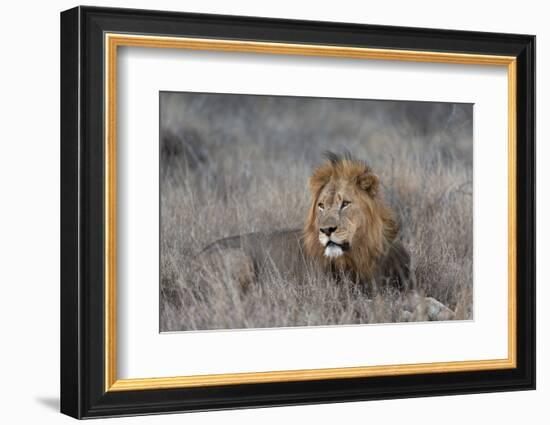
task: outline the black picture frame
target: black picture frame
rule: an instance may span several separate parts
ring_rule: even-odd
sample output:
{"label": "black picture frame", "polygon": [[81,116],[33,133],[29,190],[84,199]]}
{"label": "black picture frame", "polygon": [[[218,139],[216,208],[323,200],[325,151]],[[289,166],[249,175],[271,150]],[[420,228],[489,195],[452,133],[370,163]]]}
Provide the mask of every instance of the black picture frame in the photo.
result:
{"label": "black picture frame", "polygon": [[[81,418],[306,404],[535,389],[535,37],[530,35],[490,33],[275,19],[88,7],[77,7],[61,13],[61,412],[76,418]],[[105,391],[104,292],[104,144],[104,36],[106,32],[130,33],[287,43],[295,43],[441,52],[515,56],[517,63],[517,367],[512,369],[286,382],[113,392]]]}

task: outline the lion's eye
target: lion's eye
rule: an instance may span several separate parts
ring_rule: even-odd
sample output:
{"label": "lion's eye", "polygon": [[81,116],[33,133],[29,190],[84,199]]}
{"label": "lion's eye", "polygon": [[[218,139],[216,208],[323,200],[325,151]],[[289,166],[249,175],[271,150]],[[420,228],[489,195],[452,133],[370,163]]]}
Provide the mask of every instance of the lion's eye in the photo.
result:
{"label": "lion's eye", "polygon": [[324,204],[322,203],[318,203],[318,207],[320,210],[324,210]]}
{"label": "lion's eye", "polygon": [[341,209],[345,209],[347,207],[352,203],[348,201],[343,201],[341,207]]}

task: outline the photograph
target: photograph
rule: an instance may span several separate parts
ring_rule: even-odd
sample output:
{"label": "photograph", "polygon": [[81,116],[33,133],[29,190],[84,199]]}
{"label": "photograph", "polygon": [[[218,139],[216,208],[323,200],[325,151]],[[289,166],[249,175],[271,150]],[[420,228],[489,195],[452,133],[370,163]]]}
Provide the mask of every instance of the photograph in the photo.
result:
{"label": "photograph", "polygon": [[[368,413],[380,421],[388,418],[387,407],[408,398],[406,409],[391,409],[403,421],[425,417],[425,403],[420,398],[468,400],[475,406],[439,407],[438,418],[449,413],[473,412],[479,405],[510,406],[502,416],[518,423],[517,402],[502,403],[504,392],[534,390],[537,382],[536,229],[536,63],[537,25],[526,26],[516,10],[496,23],[482,10],[475,14],[463,7],[427,22],[394,6],[387,18],[359,11],[313,15],[293,1],[291,9],[259,17],[254,10],[220,9],[159,10],[81,6],[63,10],[50,31],[60,60],[55,84],[38,84],[48,90],[60,88],[58,109],[61,120],[46,118],[60,136],[60,149],[49,149],[57,159],[39,155],[9,155],[18,179],[27,178],[33,187],[42,181],[41,167],[19,165],[17,159],[36,159],[57,177],[56,208],[41,208],[58,217],[58,237],[60,262],[38,254],[39,265],[17,265],[16,272],[56,266],[61,288],[45,306],[58,312],[48,339],[58,344],[48,360],[38,383],[55,382],[59,412],[77,419],[228,410],[286,406],[338,403],[344,407],[333,418],[356,417],[350,402],[370,401]],[[46,192],[30,189],[14,205],[25,222],[18,230],[40,220],[28,219]],[[26,128],[44,133],[44,125],[28,126],[28,114],[23,114],[13,140]],[[531,391],[527,410],[535,412],[543,394]],[[15,83],[16,105],[29,103]],[[25,396],[13,412],[28,411]],[[48,146],[42,133],[37,146]],[[25,297],[40,304],[45,297]],[[50,102],[54,95],[34,96]],[[13,247],[29,245],[24,238]]]}
{"label": "photograph", "polygon": [[350,325],[461,320],[473,320],[473,104],[398,100],[386,100],[160,91],[159,96],[160,265],[159,290],[160,332]]}

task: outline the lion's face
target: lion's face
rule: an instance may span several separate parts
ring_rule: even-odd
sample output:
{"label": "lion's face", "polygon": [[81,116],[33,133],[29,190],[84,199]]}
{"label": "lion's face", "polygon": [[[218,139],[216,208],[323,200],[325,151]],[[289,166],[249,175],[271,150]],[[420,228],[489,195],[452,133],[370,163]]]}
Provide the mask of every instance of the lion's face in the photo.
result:
{"label": "lion's face", "polygon": [[309,181],[312,202],[304,229],[304,238],[306,250],[309,255],[325,262],[331,262],[340,268],[356,270],[361,276],[369,276],[378,258],[383,255],[390,241],[396,236],[397,228],[390,210],[385,203],[379,193],[379,179],[364,162],[332,155],[326,163],[315,170]]}
{"label": "lion's face", "polygon": [[323,250],[325,256],[331,258],[336,258],[353,248],[354,242],[354,236],[361,233],[366,224],[365,216],[362,211],[362,204],[363,200],[359,199],[360,195],[357,191],[356,185],[352,182],[341,179],[336,181],[331,181],[323,187],[317,199],[316,225],[318,232],[318,238]]}

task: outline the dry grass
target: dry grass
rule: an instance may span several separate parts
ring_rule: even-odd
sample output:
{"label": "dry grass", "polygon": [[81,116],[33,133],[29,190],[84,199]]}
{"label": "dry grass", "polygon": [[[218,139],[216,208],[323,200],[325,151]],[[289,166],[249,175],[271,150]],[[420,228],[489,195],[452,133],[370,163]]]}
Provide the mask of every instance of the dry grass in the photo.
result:
{"label": "dry grass", "polygon": [[261,276],[258,283],[243,291],[227,270],[202,265],[192,258],[206,245],[220,238],[249,232],[301,228],[309,201],[306,182],[314,166],[321,162],[322,151],[347,149],[359,158],[366,159],[380,176],[386,197],[394,208],[402,225],[401,237],[411,254],[419,291],[437,299],[456,311],[456,319],[472,319],[472,109],[469,105],[331,100],[217,95],[161,93],[161,331],[297,326],[392,322],[402,320],[403,298],[397,294],[377,294],[370,300],[356,287],[345,281],[339,283],[312,270],[305,281],[290,281],[281,277],[276,270]]}

